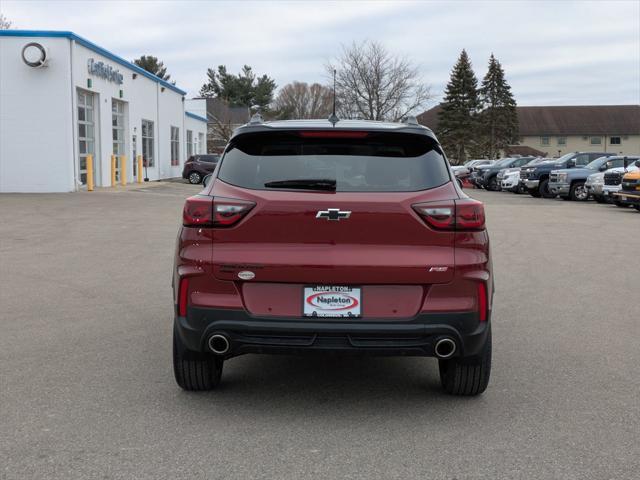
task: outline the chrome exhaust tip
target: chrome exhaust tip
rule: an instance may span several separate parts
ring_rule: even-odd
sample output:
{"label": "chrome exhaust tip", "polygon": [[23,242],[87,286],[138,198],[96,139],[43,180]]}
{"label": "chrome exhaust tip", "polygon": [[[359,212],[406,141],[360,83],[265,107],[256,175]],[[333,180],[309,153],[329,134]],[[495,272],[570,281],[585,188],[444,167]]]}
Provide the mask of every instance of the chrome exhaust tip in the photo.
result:
{"label": "chrome exhaust tip", "polygon": [[228,339],[225,335],[219,334],[214,334],[209,338],[208,343],[210,349],[214,354],[219,355],[223,355],[227,353],[230,349],[230,343]]}
{"label": "chrome exhaust tip", "polygon": [[457,347],[455,341],[450,338],[442,338],[436,342],[434,350],[437,357],[441,359],[447,359],[451,357],[455,354]]}

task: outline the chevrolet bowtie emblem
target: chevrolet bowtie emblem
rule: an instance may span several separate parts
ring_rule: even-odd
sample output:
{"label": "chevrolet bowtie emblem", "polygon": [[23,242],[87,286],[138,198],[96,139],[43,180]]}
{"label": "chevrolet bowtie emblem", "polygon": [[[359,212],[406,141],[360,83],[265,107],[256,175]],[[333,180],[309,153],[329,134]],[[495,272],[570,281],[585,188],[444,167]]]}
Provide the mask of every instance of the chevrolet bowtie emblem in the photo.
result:
{"label": "chevrolet bowtie emblem", "polygon": [[316,217],[318,219],[323,218],[332,221],[340,221],[338,220],[349,218],[351,214],[351,211],[342,211],[336,208],[330,208],[327,210],[322,210],[317,212]]}

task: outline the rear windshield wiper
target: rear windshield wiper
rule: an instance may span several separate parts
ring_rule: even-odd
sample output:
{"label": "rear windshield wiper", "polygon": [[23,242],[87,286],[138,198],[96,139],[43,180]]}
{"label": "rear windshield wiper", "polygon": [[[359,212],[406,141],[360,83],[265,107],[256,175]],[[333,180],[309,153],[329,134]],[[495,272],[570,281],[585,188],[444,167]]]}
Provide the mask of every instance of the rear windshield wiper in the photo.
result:
{"label": "rear windshield wiper", "polygon": [[264,184],[265,188],[279,188],[302,189],[324,190],[329,191],[336,191],[336,179],[292,179],[290,180],[285,180],[271,181]]}

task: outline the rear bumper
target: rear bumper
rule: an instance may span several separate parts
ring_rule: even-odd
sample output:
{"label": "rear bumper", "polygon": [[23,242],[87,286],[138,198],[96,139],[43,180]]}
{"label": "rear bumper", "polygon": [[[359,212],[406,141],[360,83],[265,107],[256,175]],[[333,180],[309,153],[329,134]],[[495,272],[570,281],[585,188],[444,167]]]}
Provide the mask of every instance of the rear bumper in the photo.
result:
{"label": "rear bumper", "polygon": [[435,356],[434,347],[438,340],[445,337],[453,339],[457,347],[455,355],[467,357],[479,354],[486,340],[489,322],[480,322],[476,313],[453,313],[421,314],[405,321],[360,320],[350,321],[302,318],[254,317],[241,310],[189,308],[187,317],[175,317],[176,329],[186,347],[192,351],[209,352],[208,339],[214,334],[224,334],[231,342],[231,350],[224,356],[228,358],[247,353],[273,353],[336,352],[378,355]]}

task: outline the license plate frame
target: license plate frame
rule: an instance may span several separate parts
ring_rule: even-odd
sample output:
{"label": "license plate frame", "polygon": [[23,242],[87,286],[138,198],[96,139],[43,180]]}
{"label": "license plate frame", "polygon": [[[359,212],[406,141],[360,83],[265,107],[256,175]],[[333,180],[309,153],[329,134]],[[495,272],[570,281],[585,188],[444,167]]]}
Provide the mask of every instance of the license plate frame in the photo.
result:
{"label": "license plate frame", "polygon": [[340,285],[304,285],[302,291],[302,315],[307,318],[362,318],[362,286]]}

